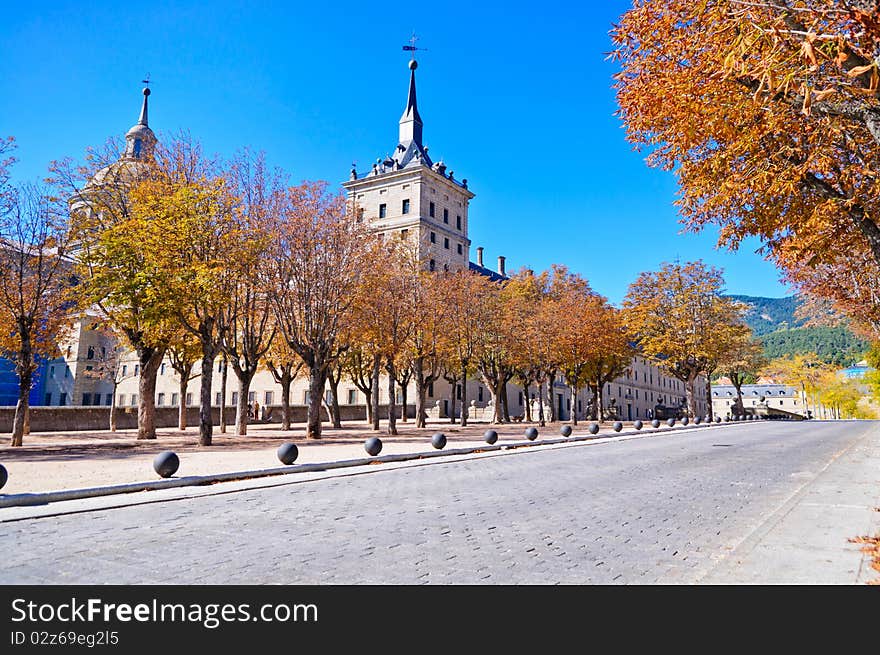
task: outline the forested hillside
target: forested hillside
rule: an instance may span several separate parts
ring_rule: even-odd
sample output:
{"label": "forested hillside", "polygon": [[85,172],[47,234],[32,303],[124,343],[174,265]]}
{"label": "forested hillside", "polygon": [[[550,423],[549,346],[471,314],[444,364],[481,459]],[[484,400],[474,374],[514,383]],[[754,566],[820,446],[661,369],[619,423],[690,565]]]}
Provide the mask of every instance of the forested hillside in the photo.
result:
{"label": "forested hillside", "polygon": [[851,365],[863,358],[869,346],[867,342],[853,334],[851,330],[844,325],[833,327],[803,327],[805,320],[796,316],[796,312],[800,304],[797,297],[773,298],[736,295],[732,297],[748,305],[749,309],[745,317],[747,323],[754,333],[763,342],[766,355],[771,359],[784,356],[813,352],[817,354],[825,361],[843,367]]}

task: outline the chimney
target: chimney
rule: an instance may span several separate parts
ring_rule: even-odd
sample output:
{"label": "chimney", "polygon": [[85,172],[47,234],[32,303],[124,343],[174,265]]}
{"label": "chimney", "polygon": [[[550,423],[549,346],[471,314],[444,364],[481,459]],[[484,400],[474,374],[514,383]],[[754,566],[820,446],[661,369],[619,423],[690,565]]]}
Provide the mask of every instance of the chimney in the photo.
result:
{"label": "chimney", "polygon": [[503,276],[505,276],[506,275],[505,270],[505,257],[503,256],[498,256],[498,273]]}
{"label": "chimney", "polygon": [[482,247],[477,247],[476,252],[477,250],[477,264],[482,267],[483,265],[483,254],[484,248]]}

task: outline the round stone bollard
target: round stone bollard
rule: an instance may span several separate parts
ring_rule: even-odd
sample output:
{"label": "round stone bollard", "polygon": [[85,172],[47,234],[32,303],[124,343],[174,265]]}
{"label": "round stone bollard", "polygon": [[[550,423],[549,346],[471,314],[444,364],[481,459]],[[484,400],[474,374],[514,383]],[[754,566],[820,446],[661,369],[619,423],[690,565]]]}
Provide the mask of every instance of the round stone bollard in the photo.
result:
{"label": "round stone bollard", "polygon": [[676,421],[676,419],[674,418],[669,418],[666,422],[666,423],[669,427],[673,427],[675,425]]}
{"label": "round stone bollard", "polygon": [[438,432],[433,435],[431,439],[431,443],[434,448],[439,450],[444,448],[447,444],[447,440],[446,436],[442,433]]}
{"label": "round stone bollard", "polygon": [[721,417],[720,416],[716,416],[715,418],[715,422],[716,424],[720,424],[722,421]]}
{"label": "round stone bollard", "polygon": [[6,468],[0,463],[0,490],[4,487],[8,480],[8,472]]}
{"label": "round stone bollard", "polygon": [[615,432],[619,432],[622,430],[623,426],[622,422],[618,421],[616,421],[613,425],[613,429]]}
{"label": "round stone bollard", "polygon": [[538,430],[534,427],[530,427],[525,430],[525,435],[527,439],[532,441],[536,439],[538,435]]}
{"label": "round stone bollard", "polygon": [[655,428],[659,428],[661,424],[661,421],[658,419],[653,419],[651,423],[652,427]]}
{"label": "round stone bollard", "polygon": [[688,417],[684,417],[681,422],[682,424],[682,425],[686,426],[689,424],[690,420]]}
{"label": "round stone bollard", "polygon": [[702,421],[702,417],[698,416],[694,418],[694,421],[695,425],[699,425]]}
{"label": "round stone bollard", "polygon": [[276,454],[279,460],[286,465],[290,465],[294,463],[298,456],[298,447],[293,443],[289,442],[285,442],[277,449]]}
{"label": "round stone bollard", "polygon": [[588,430],[592,435],[596,435],[599,431],[599,425],[595,422],[590,424]]}
{"label": "round stone bollard", "polygon": [[484,438],[485,442],[491,445],[497,442],[498,438],[497,431],[489,429],[484,434]]}
{"label": "round stone bollard", "polygon": [[636,420],[633,425],[633,427],[637,430],[641,430],[643,426],[643,422],[640,420]]}
{"label": "round stone bollard", "polygon": [[365,451],[370,455],[375,456],[381,452],[382,448],[382,443],[380,439],[376,437],[373,437],[366,440],[364,444]]}
{"label": "round stone bollard", "polygon": [[174,475],[179,468],[180,462],[179,457],[172,451],[162,451],[153,459],[153,467],[156,473],[163,478],[168,478]]}
{"label": "round stone bollard", "polygon": [[563,425],[560,429],[560,434],[564,437],[569,437],[572,433],[572,427],[569,425]]}

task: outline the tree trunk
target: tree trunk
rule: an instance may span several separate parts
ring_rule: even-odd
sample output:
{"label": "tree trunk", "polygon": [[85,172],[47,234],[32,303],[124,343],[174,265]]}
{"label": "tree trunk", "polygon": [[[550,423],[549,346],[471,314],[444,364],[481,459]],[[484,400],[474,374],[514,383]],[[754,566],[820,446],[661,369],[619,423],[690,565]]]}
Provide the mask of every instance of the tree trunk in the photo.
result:
{"label": "tree trunk", "polygon": [[501,397],[504,384],[502,380],[499,379],[496,385],[491,388],[494,402],[492,423],[500,424],[504,422],[503,401]]}
{"label": "tree trunk", "polygon": [[576,385],[570,385],[571,401],[571,422],[572,426],[578,426],[577,409],[577,397],[578,389]]}
{"label": "tree trunk", "polygon": [[[238,378],[238,399],[236,411],[235,434],[242,436],[247,435],[248,419],[248,413],[250,408],[249,393],[251,382],[256,371],[250,371],[245,369],[240,372],[236,371],[236,375]],[[258,418],[254,416],[254,421]]]}
{"label": "tree trunk", "polygon": [[600,423],[605,422],[604,401],[604,383],[600,382],[597,385],[598,392],[597,399],[597,407],[598,419]]}
{"label": "tree trunk", "polygon": [[341,377],[341,372],[338,377],[328,373],[328,382],[330,386],[331,394],[331,400],[329,410],[330,417],[333,428],[341,428],[341,413],[338,398],[338,388]]}
{"label": "tree trunk", "polygon": [[28,360],[30,353],[26,354],[17,366],[19,379],[18,399],[14,416],[13,423],[11,446],[18,447],[23,445],[23,436],[25,432],[25,427],[26,417],[29,410],[29,397],[32,381],[32,366]]}
{"label": "tree trunk", "polygon": [[503,422],[509,424],[511,421],[509,405],[509,401],[507,391],[507,380],[503,380],[501,386],[502,417]]}
{"label": "tree trunk", "polygon": [[462,371],[461,387],[462,391],[460,425],[463,427],[467,426],[467,363],[462,363]]}
{"label": "tree trunk", "polygon": [[545,426],[544,401],[543,393],[543,382],[539,382],[538,385],[539,412],[538,420],[540,428]]}
{"label": "tree trunk", "polygon": [[143,347],[137,350],[140,367],[140,376],[138,386],[139,395],[138,422],[138,440],[147,440],[156,439],[155,422],[155,392],[158,370],[164,356],[165,348]]}
{"label": "tree trunk", "polygon": [[697,415],[695,388],[695,382],[696,376],[689,376],[685,381],[685,390],[688,412],[691,418],[695,418]]}
{"label": "tree trunk", "polygon": [[732,416],[740,416],[744,414],[744,408],[741,388],[742,384],[741,381],[738,385],[734,384],[735,388],[737,392],[737,398],[733,409]]}
{"label": "tree trunk", "polygon": [[324,366],[317,363],[309,369],[309,396],[306,439],[321,439],[322,426],[321,411],[322,399],[326,384],[326,370]]}
{"label": "tree trunk", "polygon": [[[203,345],[203,355],[201,365],[201,379],[199,421],[199,445],[208,446],[212,445],[213,424],[212,419],[212,393],[213,363],[215,359],[214,347]],[[225,395],[221,400],[221,412],[225,399]]]}
{"label": "tree trunk", "polygon": [[379,401],[380,400],[379,387],[379,380],[381,357],[377,355],[373,357],[372,378],[371,376],[372,393],[372,428],[375,432],[380,430]]}
{"label": "tree trunk", "polygon": [[114,382],[113,386],[110,409],[109,423],[110,431],[115,433],[117,429],[117,386]]}
{"label": "tree trunk", "polygon": [[709,376],[707,376],[706,381],[706,395],[707,413],[708,421],[710,422],[714,419],[713,406],[711,399],[711,381]]}
{"label": "tree trunk", "polygon": [[290,414],[290,390],[292,382],[292,376],[285,374],[281,381],[282,395],[282,430],[286,431],[290,430],[291,419]]}
{"label": "tree trunk", "polygon": [[184,431],[187,427],[187,409],[186,398],[188,387],[188,374],[180,373],[179,391],[179,401],[178,424],[179,431]]}
{"label": "tree trunk", "polygon": [[393,365],[389,362],[386,367],[386,370],[388,374],[388,392],[389,396],[388,407],[388,435],[397,435],[398,433],[396,426],[396,413],[397,409],[396,402],[396,398],[395,377],[393,373]]}
{"label": "tree trunk", "polygon": [[416,391],[415,408],[415,420],[417,429],[426,427],[426,414],[425,407],[427,390],[424,375],[423,364],[420,358],[413,363],[413,375],[415,382]]}
{"label": "tree trunk", "polygon": [[450,403],[450,416],[448,417],[451,424],[455,424],[455,411],[457,399],[457,389],[458,379],[456,378],[451,382]]}
{"label": "tree trunk", "polygon": [[407,413],[408,379],[406,382],[402,382],[400,386],[401,388],[402,403],[401,412],[401,422],[408,423]]}
{"label": "tree trunk", "polygon": [[548,375],[548,394],[549,414],[550,412],[549,421],[552,423],[558,419],[555,400],[555,388],[554,384],[555,378],[555,371],[550,371]]}
{"label": "tree trunk", "polygon": [[530,401],[529,394],[529,384],[525,382],[522,386],[523,408],[524,408],[523,415],[524,419],[529,422],[532,422],[532,417]]}
{"label": "tree trunk", "polygon": [[222,362],[221,379],[221,401],[219,405],[219,428],[221,433],[226,433],[226,407],[228,367],[228,356],[224,353]]}

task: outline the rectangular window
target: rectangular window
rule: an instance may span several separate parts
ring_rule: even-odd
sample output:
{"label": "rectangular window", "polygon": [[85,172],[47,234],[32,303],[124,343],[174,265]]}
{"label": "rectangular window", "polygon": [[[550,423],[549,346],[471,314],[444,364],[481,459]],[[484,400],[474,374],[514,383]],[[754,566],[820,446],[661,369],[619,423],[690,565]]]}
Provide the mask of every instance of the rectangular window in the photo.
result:
{"label": "rectangular window", "polygon": [[117,401],[117,405],[121,407],[125,405],[125,398],[126,398],[125,394],[119,394]]}
{"label": "rectangular window", "polygon": [[520,390],[520,392],[518,392],[518,404],[519,406],[523,406],[523,394]]}
{"label": "rectangular window", "polygon": [[401,213],[405,215],[409,213],[410,211],[410,200],[408,199],[404,199],[403,201],[402,199],[402,204]]}
{"label": "rectangular window", "polygon": [[251,405],[256,399],[256,392],[251,390],[248,394],[248,401]]}
{"label": "rectangular window", "polygon": [[222,401],[221,394],[220,392],[216,392],[215,395],[215,406],[220,406]]}
{"label": "rectangular window", "polygon": [[55,376],[55,367],[51,365],[49,373],[49,377],[54,378]]}
{"label": "rectangular window", "polygon": [[429,270],[432,272],[434,272],[436,267],[434,258],[429,261]]}
{"label": "rectangular window", "polygon": [[138,405],[138,394],[132,394],[131,397],[131,406],[133,406],[133,407]]}
{"label": "rectangular window", "polygon": [[90,406],[91,404],[91,393],[83,393],[82,395],[82,399],[81,404],[84,406]]}
{"label": "rectangular window", "polygon": [[272,405],[274,402],[274,392],[272,391],[266,391],[264,394],[264,405],[267,406]]}
{"label": "rectangular window", "polygon": [[457,253],[460,255],[464,254],[463,253],[463,248],[462,244],[457,244]]}
{"label": "rectangular window", "polygon": [[87,365],[85,368],[86,371],[91,371],[93,370],[93,366],[91,365]]}
{"label": "rectangular window", "polygon": [[222,373],[223,363],[221,359],[219,362],[218,360],[218,368],[217,372],[220,373]]}
{"label": "rectangular window", "polygon": [[428,397],[434,397],[434,393],[433,382],[432,382],[428,384],[428,386],[427,393]]}
{"label": "rectangular window", "polygon": [[443,214],[444,223],[447,224],[449,223],[449,212],[447,208],[445,208],[444,207]]}
{"label": "rectangular window", "polygon": [[179,393],[172,393],[171,398],[171,406],[174,407],[178,406],[179,397]]}
{"label": "rectangular window", "polygon": [[136,364],[134,367],[134,375],[137,376],[139,375],[139,364]]}
{"label": "rectangular window", "polygon": [[430,243],[436,243],[436,233],[434,232],[430,232]]}
{"label": "rectangular window", "polygon": [[351,405],[357,404],[357,390],[353,389],[349,389],[348,392],[348,404]]}
{"label": "rectangular window", "polygon": [[435,218],[435,204],[432,200],[429,205],[429,216],[433,218],[434,216]]}
{"label": "rectangular window", "polygon": [[125,363],[122,367],[122,375],[123,377],[127,376],[127,371],[128,367]]}
{"label": "rectangular window", "polygon": [[462,395],[462,389],[460,384],[456,385],[456,398],[461,401]]}
{"label": "rectangular window", "polygon": [[52,394],[51,393],[47,393],[45,394],[44,403],[46,406],[51,405],[52,398]]}
{"label": "rectangular window", "polygon": [[448,238],[444,238],[444,247],[445,249],[449,249],[449,240]]}
{"label": "rectangular window", "polygon": [[65,392],[61,392],[59,398],[59,405],[62,406],[66,406],[67,402],[67,395]]}
{"label": "rectangular window", "polygon": [[157,405],[160,406],[164,406],[165,402],[165,393],[159,393],[157,397]]}
{"label": "rectangular window", "polygon": [[308,405],[310,401],[310,392],[306,389],[303,393],[303,403],[304,405]]}
{"label": "rectangular window", "polygon": [[463,229],[462,228],[462,219],[460,215],[456,217],[456,228],[459,230]]}
{"label": "rectangular window", "polygon": [[400,233],[400,238],[402,239],[406,239],[408,236],[408,231],[407,229],[403,229]]}
{"label": "rectangular window", "polygon": [[112,393],[108,393],[105,397],[105,405],[109,407],[112,403],[113,394]]}
{"label": "rectangular window", "polygon": [[192,393],[187,393],[186,398],[186,405],[188,406],[192,406],[193,402],[193,398]]}
{"label": "rectangular window", "polygon": [[232,392],[231,405],[233,406],[237,406],[238,400],[238,394],[237,390]]}
{"label": "rectangular window", "polygon": [[160,366],[160,375],[164,375],[165,373],[166,367],[166,363],[162,362]]}
{"label": "rectangular window", "polygon": [[325,393],[325,401],[327,405],[331,405],[333,401],[333,395],[331,390],[326,390]]}
{"label": "rectangular window", "polygon": [[387,213],[387,204],[383,203],[379,205],[379,218],[385,218]]}
{"label": "rectangular window", "polygon": [[478,387],[478,401],[483,401],[483,387],[479,386],[481,387]]}
{"label": "rectangular window", "polygon": [[87,350],[87,355],[86,359],[90,360],[94,359],[95,353],[93,346],[89,346]]}

